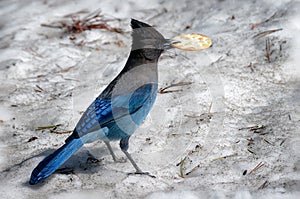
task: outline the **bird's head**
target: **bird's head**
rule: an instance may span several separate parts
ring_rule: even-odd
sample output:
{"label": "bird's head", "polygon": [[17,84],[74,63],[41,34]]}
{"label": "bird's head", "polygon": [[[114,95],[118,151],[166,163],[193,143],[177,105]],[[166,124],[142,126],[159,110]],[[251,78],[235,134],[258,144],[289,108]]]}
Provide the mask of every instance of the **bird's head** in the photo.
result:
{"label": "bird's head", "polygon": [[167,50],[173,47],[170,45],[174,43],[174,41],[167,39],[164,38],[161,33],[159,33],[156,29],[151,26],[147,24],[134,19],[132,19],[131,22],[131,26],[133,30],[132,35],[132,51],[137,50],[139,50],[146,59],[158,59],[158,58],[164,50]]}

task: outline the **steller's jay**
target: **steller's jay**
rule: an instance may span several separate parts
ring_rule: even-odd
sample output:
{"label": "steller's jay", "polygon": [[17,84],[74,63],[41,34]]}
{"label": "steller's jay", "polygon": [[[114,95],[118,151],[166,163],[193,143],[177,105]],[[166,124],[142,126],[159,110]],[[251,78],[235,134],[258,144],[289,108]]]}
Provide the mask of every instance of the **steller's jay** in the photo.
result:
{"label": "steller's jay", "polygon": [[104,141],[108,148],[115,162],[117,159],[109,143],[111,141],[120,140],[120,147],[134,167],[137,174],[146,174],[136,164],[127,150],[130,136],[132,135],[148,114],[155,101],[158,89],[158,76],[157,65],[160,55],[166,50],[172,48],[171,45],[174,41],[166,39],[156,30],[148,24],[133,19],[131,20],[132,34],[132,48],[128,59],[123,69],[117,76],[91,104],[82,116],[72,133],[66,140],[64,145],[41,161],[33,171],[30,179],[29,184],[34,185],[44,180],[54,172],[68,159],[86,143],[93,142],[100,139]]}

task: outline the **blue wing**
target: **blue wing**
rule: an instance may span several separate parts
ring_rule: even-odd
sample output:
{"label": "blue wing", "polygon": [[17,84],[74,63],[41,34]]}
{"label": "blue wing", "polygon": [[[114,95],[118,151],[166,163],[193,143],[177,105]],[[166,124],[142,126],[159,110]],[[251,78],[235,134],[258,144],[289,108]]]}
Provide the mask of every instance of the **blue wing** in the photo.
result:
{"label": "blue wing", "polygon": [[[149,112],[155,100],[157,91],[157,84],[146,84],[137,89],[136,91],[131,94],[117,96],[110,99],[104,99],[97,97],[94,102],[90,105],[81,118],[76,126],[75,130],[71,136],[73,138],[78,138],[91,133],[98,131],[102,129],[104,134],[108,134],[111,127],[116,123],[126,117],[130,116],[133,122],[138,126],[145,118]],[[131,130],[129,125],[128,130]],[[137,128],[132,128],[133,131]]]}

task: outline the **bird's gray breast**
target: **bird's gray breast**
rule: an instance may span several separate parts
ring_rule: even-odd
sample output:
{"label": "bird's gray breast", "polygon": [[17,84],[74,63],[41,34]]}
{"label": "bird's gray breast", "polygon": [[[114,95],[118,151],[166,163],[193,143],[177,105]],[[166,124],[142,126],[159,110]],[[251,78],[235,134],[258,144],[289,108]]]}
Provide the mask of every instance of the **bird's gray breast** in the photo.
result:
{"label": "bird's gray breast", "polygon": [[138,89],[144,85],[149,84],[158,84],[158,80],[157,63],[145,63],[147,64],[142,64],[131,69],[122,74],[118,79],[115,84],[111,92],[111,97],[123,95],[127,95],[134,92]]}

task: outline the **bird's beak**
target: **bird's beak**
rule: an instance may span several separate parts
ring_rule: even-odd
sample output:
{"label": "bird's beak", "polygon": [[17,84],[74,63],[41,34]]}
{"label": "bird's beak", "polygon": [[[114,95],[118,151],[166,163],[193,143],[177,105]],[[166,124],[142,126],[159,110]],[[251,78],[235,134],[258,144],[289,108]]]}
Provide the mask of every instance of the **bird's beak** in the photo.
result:
{"label": "bird's beak", "polygon": [[180,43],[181,42],[169,39],[165,39],[165,44],[164,42],[163,48],[164,50],[168,50],[172,48],[173,48],[172,44]]}

